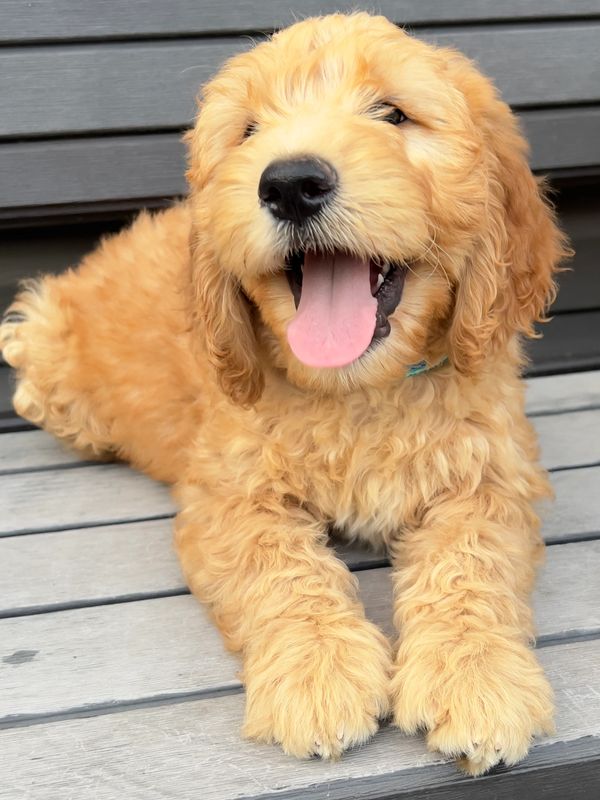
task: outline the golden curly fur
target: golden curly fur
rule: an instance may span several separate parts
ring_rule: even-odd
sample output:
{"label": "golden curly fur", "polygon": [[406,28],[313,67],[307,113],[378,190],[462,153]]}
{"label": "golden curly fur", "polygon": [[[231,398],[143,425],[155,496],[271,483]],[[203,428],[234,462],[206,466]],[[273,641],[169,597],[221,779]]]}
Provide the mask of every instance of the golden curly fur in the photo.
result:
{"label": "golden curly fur", "polygon": [[[371,736],[389,709],[403,731],[425,730],[430,746],[458,759],[473,774],[524,758],[533,736],[552,729],[552,693],[530,647],[533,630],[528,598],[542,549],[534,502],[550,492],[524,408],[519,334],[531,335],[554,293],[553,275],[566,245],[526,159],[528,149],[509,109],[466,57],[416,41],[384,19],[362,13],[304,20],[229,62],[204,91],[200,114],[188,139],[190,199],[154,217],[144,212],[130,229],[106,240],[73,271],[27,286],[17,299],[1,330],[4,357],[18,369],[16,411],[87,453],[116,456],[173,485],[182,509],[176,520],[176,545],[190,588],[210,608],[229,648],[241,652],[247,697],[245,734],[260,740],[279,742],[289,754],[333,756]],[[275,157],[312,153],[334,164],[343,184],[314,245],[410,264],[402,300],[391,318],[391,335],[347,367],[316,370],[293,356],[285,332],[296,310],[283,268],[289,242],[256,197],[260,174]],[[363,616],[354,578],[326,544],[328,528],[388,549],[394,566],[394,611],[400,641],[393,652],[381,632]],[[398,104],[409,120],[397,128],[370,112],[382,102]],[[446,354],[449,363],[425,374],[406,378],[408,366],[423,359],[436,364]]]}

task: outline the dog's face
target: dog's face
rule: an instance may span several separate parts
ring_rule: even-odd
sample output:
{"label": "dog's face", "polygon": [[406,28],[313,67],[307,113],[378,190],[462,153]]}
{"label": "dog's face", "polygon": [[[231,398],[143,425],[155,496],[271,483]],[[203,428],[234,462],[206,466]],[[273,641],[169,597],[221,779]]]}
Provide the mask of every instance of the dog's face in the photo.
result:
{"label": "dog's face", "polygon": [[383,18],[357,14],[302,21],[230,62],[205,89],[201,114],[190,138],[190,178],[195,225],[194,244],[195,303],[206,327],[209,351],[225,389],[240,402],[253,402],[261,392],[260,362],[267,359],[298,385],[322,391],[346,391],[362,384],[381,386],[402,379],[411,363],[447,357],[465,372],[518,330],[529,332],[532,321],[541,314],[552,288],[552,271],[561,253],[561,239],[525,161],[525,147],[509,110],[488,83],[463,56],[412,39]]}

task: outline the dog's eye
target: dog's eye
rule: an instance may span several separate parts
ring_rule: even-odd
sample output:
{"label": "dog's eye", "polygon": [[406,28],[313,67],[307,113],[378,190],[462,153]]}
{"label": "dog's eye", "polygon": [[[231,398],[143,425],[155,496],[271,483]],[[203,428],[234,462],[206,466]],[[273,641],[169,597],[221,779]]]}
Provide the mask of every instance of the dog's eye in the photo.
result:
{"label": "dog's eye", "polygon": [[404,113],[398,108],[394,107],[390,107],[389,111],[383,116],[383,120],[393,125],[399,125],[404,122],[408,119]]}
{"label": "dog's eye", "polygon": [[242,139],[245,140],[252,136],[257,130],[257,125],[253,122],[249,122],[246,127],[243,134]]}

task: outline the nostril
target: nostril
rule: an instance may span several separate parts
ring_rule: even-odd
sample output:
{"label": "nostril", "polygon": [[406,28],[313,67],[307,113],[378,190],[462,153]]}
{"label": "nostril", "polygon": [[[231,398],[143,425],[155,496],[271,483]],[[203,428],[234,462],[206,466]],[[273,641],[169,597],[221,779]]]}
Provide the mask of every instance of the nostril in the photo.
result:
{"label": "nostril", "polygon": [[311,179],[307,179],[302,182],[300,188],[301,193],[306,197],[311,199],[323,196],[331,191],[331,187],[330,184]]}
{"label": "nostril", "polygon": [[262,199],[267,203],[276,203],[282,200],[282,196],[281,191],[275,186],[270,186],[263,192]]}

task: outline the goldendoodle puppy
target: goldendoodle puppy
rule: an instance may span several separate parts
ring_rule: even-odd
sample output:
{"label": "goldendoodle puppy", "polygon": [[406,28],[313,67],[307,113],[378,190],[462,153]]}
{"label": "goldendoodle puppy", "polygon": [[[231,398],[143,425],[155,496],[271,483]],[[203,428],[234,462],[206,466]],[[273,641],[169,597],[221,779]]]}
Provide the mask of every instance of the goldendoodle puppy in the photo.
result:
{"label": "goldendoodle puppy", "polygon": [[[276,742],[295,755],[333,757],[370,737],[389,710],[403,731],[425,730],[429,746],[455,757],[473,774],[524,758],[533,737],[552,728],[552,693],[531,649],[532,619],[528,598],[542,547],[534,502],[550,492],[524,412],[520,334],[529,335],[554,293],[553,272],[565,252],[564,240],[526,160],[527,149],[513,116],[487,79],[462,55],[415,41],[385,19],[361,13],[305,20],[230,61],[204,90],[199,117],[188,138],[190,200],[154,217],[143,213],[128,231],[107,239],[76,270],[26,286],[12,307],[1,330],[4,358],[18,369],[17,412],[87,453],[122,457],[156,478],[175,484],[181,509],[176,522],[176,545],[190,588],[211,610],[229,648],[242,653],[248,737]],[[326,544],[331,526],[347,536],[387,547],[394,566],[394,616],[400,639],[393,655],[382,633],[364,617],[352,575]]]}

